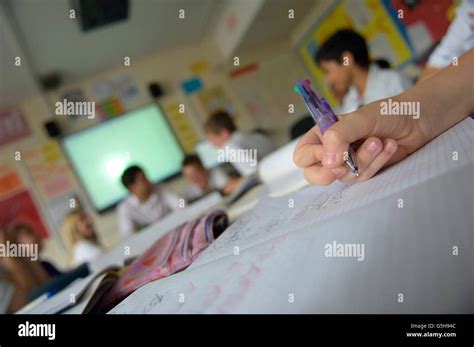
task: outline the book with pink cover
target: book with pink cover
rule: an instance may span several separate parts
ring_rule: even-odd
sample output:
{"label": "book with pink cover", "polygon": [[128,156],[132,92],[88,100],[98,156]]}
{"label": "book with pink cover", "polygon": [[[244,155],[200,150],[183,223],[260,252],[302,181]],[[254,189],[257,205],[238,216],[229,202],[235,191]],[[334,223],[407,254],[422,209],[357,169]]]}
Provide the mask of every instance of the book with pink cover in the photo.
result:
{"label": "book with pink cover", "polygon": [[144,285],[155,280],[169,276],[186,268],[223,232],[228,225],[228,221],[227,216],[224,212],[219,210],[202,216],[199,218],[179,226],[168,233],[155,242],[147,251],[131,263],[129,267],[125,269],[116,283],[106,295],[103,300],[100,306],[105,310],[111,307]]}

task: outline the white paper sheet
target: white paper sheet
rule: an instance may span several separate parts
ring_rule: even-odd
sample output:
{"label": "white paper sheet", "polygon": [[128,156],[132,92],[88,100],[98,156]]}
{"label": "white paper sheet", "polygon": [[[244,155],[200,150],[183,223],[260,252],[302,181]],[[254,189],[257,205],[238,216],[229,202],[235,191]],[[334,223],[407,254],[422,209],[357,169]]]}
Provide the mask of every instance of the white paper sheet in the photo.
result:
{"label": "white paper sheet", "polygon": [[[352,185],[326,188],[309,188],[285,197],[264,200],[252,211],[238,220],[188,269],[170,277],[153,282],[141,288],[113,309],[111,313],[383,313],[474,313],[474,301],[472,294],[474,288],[472,247],[473,203],[473,120],[467,119],[436,139],[418,152],[369,181]],[[365,250],[364,259],[326,257],[325,247],[333,242],[364,244]],[[288,199],[293,199],[294,208],[288,206]],[[399,199],[403,199],[404,207],[399,209]],[[454,247],[458,247],[458,254],[454,254]]]}
{"label": "white paper sheet", "polygon": [[[394,193],[417,185],[437,175],[441,175],[456,168],[467,165],[473,161],[473,128],[474,120],[469,118],[435,139],[429,144],[403,161],[368,181],[350,185],[346,185],[337,183],[327,187],[309,187],[299,192],[278,198],[270,198],[262,200],[257,206],[239,219],[213,244],[205,252],[192,266],[197,266],[202,264],[233,253],[235,248],[243,249],[256,244],[314,223],[323,221],[338,215],[343,215],[353,209],[381,199]],[[453,161],[455,151],[458,159]]]}

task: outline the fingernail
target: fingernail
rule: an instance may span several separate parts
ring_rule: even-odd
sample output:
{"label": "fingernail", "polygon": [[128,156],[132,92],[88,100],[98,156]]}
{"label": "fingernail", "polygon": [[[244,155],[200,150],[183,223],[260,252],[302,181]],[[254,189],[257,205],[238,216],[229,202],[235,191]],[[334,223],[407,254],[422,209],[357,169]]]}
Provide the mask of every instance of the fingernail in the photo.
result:
{"label": "fingernail", "polygon": [[331,165],[335,163],[335,154],[331,153],[323,153],[323,165]]}
{"label": "fingernail", "polygon": [[339,168],[335,168],[331,170],[336,177],[340,177],[341,176],[345,173],[345,169],[341,168],[337,167]]}
{"label": "fingernail", "polygon": [[386,146],[386,150],[390,153],[394,153],[395,152],[397,147],[395,143],[393,142],[388,142]]}
{"label": "fingernail", "polygon": [[379,147],[378,143],[374,142],[376,141],[371,141],[371,143],[370,141],[366,147],[366,149],[369,153],[373,153],[377,151]]}

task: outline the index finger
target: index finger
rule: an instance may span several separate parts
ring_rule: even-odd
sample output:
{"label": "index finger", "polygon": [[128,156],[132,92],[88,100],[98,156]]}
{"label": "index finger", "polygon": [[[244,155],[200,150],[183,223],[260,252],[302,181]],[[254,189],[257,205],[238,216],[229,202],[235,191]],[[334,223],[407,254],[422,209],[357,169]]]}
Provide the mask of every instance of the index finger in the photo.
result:
{"label": "index finger", "polygon": [[309,166],[321,161],[322,143],[320,137],[321,135],[318,127],[314,126],[305,134],[301,138],[295,148],[294,152],[293,159],[296,165],[302,168]]}

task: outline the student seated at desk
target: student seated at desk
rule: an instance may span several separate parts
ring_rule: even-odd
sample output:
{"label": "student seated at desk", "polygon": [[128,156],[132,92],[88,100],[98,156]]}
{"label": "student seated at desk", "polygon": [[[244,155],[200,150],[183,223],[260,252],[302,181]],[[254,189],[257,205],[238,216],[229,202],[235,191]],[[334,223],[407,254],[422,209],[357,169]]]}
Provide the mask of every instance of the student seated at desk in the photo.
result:
{"label": "student seated at desk", "polygon": [[19,256],[9,256],[0,258],[0,313],[11,312],[15,312],[27,303],[27,294],[46,284],[55,276],[60,273],[51,265],[45,266],[46,262],[39,261],[40,242],[38,236],[31,236],[34,232],[29,226],[22,224],[17,224],[0,229],[0,243],[6,245],[7,243],[19,245],[20,243],[31,244],[36,244],[39,246],[24,248],[38,253]]}
{"label": "student seated at desk", "polygon": [[[247,134],[237,130],[237,128],[231,116],[226,111],[218,111],[210,116],[205,125],[206,136],[213,146],[227,152],[232,152],[240,156],[239,160],[232,160],[231,157],[224,159],[233,165],[240,175],[245,176],[257,172],[257,161],[261,159],[274,150],[274,146],[271,142],[265,135],[258,133]],[[252,154],[256,151],[256,157]]]}
{"label": "student seated at desk", "polygon": [[[29,225],[20,223],[13,226],[10,231],[14,235],[15,241],[18,244],[37,245],[38,253],[41,253],[43,246],[42,242],[38,235]],[[42,269],[46,272],[48,276],[47,280],[62,274],[53,264],[45,260],[38,259],[38,262]]]}
{"label": "student seated at desk", "polygon": [[326,80],[336,96],[342,99],[341,107],[335,113],[344,113],[351,112],[368,103],[379,99],[389,97],[400,93],[412,85],[410,80],[394,70],[388,69],[382,69],[375,63],[371,63],[367,46],[365,39],[353,30],[344,29],[339,31],[334,34],[327,40],[323,44],[317,52],[314,58],[316,62],[323,70]]}
{"label": "student seated at desk", "polygon": [[154,187],[147,178],[143,170],[137,166],[131,166],[124,171],[121,178],[122,183],[131,194],[118,205],[118,227],[123,237],[127,237],[140,229],[158,221],[171,211],[179,209],[181,197],[164,187]]}
{"label": "student seated at desk", "polygon": [[[420,148],[443,132],[474,113],[473,83],[471,78],[474,74],[474,50],[473,48],[459,58],[459,64],[450,66],[429,78],[418,83],[413,87],[402,93],[391,98],[393,102],[419,102],[419,117],[415,118],[411,115],[381,115],[381,106],[387,99],[376,101],[342,117],[322,135],[316,127],[310,130],[301,138],[294,151],[294,162],[303,169],[306,180],[310,183],[320,185],[327,185],[335,181],[365,180],[373,176],[381,169],[403,159]],[[356,158],[361,176],[357,177],[344,166],[344,155],[350,143],[365,140],[356,152]]]}
{"label": "student seated at desk", "polygon": [[63,221],[62,232],[64,238],[70,255],[70,264],[75,267],[88,262],[92,261],[102,254],[104,250],[100,244],[93,224],[89,216],[81,209],[77,209],[68,214]]}
{"label": "student seated at desk", "polygon": [[234,177],[230,177],[219,167],[209,170],[204,167],[200,159],[197,155],[187,155],[183,161],[183,174],[189,183],[189,185],[186,193],[188,201],[195,200],[208,193],[214,190],[220,191],[224,195],[230,194],[236,187],[242,179]]}

